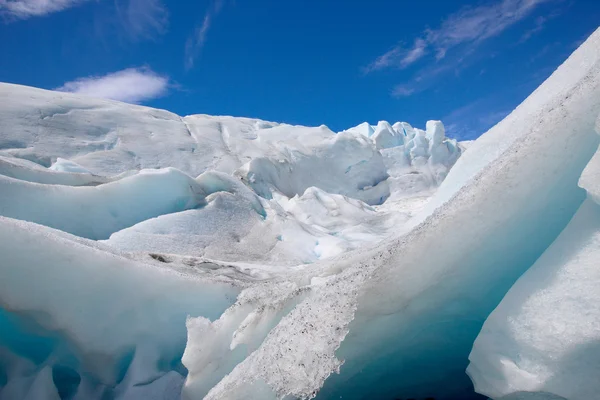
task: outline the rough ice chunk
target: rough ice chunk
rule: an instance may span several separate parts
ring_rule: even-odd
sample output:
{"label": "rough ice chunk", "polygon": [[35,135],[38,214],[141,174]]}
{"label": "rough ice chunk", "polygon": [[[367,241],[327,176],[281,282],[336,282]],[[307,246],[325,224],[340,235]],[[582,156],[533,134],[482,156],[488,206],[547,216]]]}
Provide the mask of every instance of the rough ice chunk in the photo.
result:
{"label": "rough ice chunk", "polygon": [[55,163],[48,168],[51,170],[63,172],[80,173],[87,174],[91,174],[91,172],[85,168],[74,162],[69,160],[58,157]]}
{"label": "rough ice chunk", "polygon": [[[248,262],[282,266],[312,263],[383,239],[407,219],[411,209],[377,211],[361,201],[325,192],[313,187],[307,189],[303,195],[288,199],[281,196],[277,197],[281,204],[276,200],[267,201],[259,197],[238,181],[225,177],[241,186],[237,191],[228,190],[209,195],[206,199],[207,205],[201,208],[165,215],[150,219],[115,233],[105,243],[125,251],[150,251],[209,258],[232,262],[242,260]],[[208,192],[207,178],[214,179],[215,173],[206,173],[197,179],[203,183],[204,190]],[[218,186],[209,188],[213,190],[228,188]]]}
{"label": "rough ice chunk", "polygon": [[401,134],[396,131],[387,121],[379,121],[379,122],[372,137],[372,139],[378,149],[382,149],[394,147],[399,146],[404,144],[404,140],[405,138],[403,133]]}
{"label": "rough ice chunk", "polygon": [[374,127],[367,122],[364,122],[352,128],[350,128],[344,131],[345,132],[357,133],[366,137],[370,137],[374,134],[375,130]]}
{"label": "rough ice chunk", "polygon": [[349,133],[336,134],[325,128],[311,128],[321,130],[324,138],[292,151],[288,150],[272,156],[255,158],[235,173],[260,195],[270,199],[274,190],[290,197],[302,194],[307,188],[314,186],[331,193],[344,195],[361,200],[369,204],[382,204],[390,193],[386,180],[388,175],[380,153],[376,150],[369,139]]}
{"label": "rough ice chunk", "polygon": [[426,136],[429,142],[431,147],[439,146],[445,138],[445,130],[444,126],[441,121],[427,121],[426,126]]}

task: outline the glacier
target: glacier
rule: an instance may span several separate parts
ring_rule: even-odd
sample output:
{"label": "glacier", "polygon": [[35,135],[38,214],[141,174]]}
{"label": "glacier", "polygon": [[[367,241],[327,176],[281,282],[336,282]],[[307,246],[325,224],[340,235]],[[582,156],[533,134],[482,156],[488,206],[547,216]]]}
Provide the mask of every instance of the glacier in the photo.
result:
{"label": "glacier", "polygon": [[[579,184],[587,193],[587,197],[565,228],[529,270],[517,281],[499,305],[488,318],[474,344],[470,357],[471,363],[467,371],[475,383],[477,390],[493,398],[509,393],[517,389],[525,391],[542,391],[575,400],[595,398],[600,392],[600,384],[597,379],[597,373],[600,368],[598,341],[600,337],[599,300],[598,286],[600,278],[597,266],[600,255],[600,206],[599,199],[600,153],[596,153],[581,175]],[[600,123],[596,127],[600,134]]]}
{"label": "glacier", "polygon": [[0,383],[0,399],[120,399],[317,399],[514,400],[593,399],[598,393],[600,318],[597,264],[600,235],[600,28],[512,113],[474,142],[462,143],[447,137],[442,121],[428,121],[422,130],[404,122],[364,123],[336,134],[326,126],[306,127],[239,117],[198,115],[181,117],[163,110],[9,84],[0,84]]}

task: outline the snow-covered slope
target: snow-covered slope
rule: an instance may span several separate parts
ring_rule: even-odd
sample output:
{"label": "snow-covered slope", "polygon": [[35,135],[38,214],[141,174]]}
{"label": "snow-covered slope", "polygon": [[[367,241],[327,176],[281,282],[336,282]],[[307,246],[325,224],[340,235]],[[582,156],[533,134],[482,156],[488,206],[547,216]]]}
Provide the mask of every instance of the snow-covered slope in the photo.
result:
{"label": "snow-covered slope", "polygon": [[423,131],[404,123],[362,124],[336,135],[325,126],[311,128],[240,118],[198,115],[181,118],[165,111],[5,84],[0,87],[0,111],[0,397],[6,399],[249,399],[479,399],[465,371],[471,352],[469,372],[477,391],[497,399],[593,398],[597,391],[598,300],[595,274],[599,155],[592,157],[600,141],[593,128],[600,111],[600,30],[594,33],[550,78],[505,119],[462,152],[462,145],[446,138],[442,123],[430,120]]}

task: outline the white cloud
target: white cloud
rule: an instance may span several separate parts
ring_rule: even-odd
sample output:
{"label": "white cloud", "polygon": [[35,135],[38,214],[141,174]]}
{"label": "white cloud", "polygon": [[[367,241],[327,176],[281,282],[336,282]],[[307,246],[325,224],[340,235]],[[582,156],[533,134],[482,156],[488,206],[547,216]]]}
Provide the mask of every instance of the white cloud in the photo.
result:
{"label": "white cloud", "polygon": [[543,16],[541,16],[535,19],[535,26],[524,33],[518,43],[522,43],[530,39],[530,38],[543,30],[548,18]]}
{"label": "white cloud", "polygon": [[156,35],[166,33],[169,20],[169,15],[167,10],[161,0],[128,0],[123,6],[119,2],[115,2],[115,8],[123,29],[129,34],[132,39],[145,39],[152,38]]}
{"label": "white cloud", "polygon": [[[499,34],[512,25],[526,17],[539,5],[553,0],[500,0],[489,4],[477,7],[466,7],[451,15],[441,23],[437,29],[427,29],[415,40],[413,48],[408,50],[399,45],[379,57],[366,68],[366,72],[392,67],[405,68],[423,57],[430,48],[435,51],[437,61],[444,58],[449,50],[463,44],[476,44]],[[538,29],[543,29],[544,18],[540,23]]]}
{"label": "white cloud", "polygon": [[526,17],[536,6],[552,0],[502,0],[491,4],[473,8],[469,7],[464,8],[458,12],[449,16],[441,25],[438,30],[426,30],[426,41],[436,48],[438,59],[443,58],[448,50],[460,44],[479,42],[497,35],[512,25]]}
{"label": "white cloud", "polygon": [[185,69],[191,69],[205,44],[207,34],[212,24],[213,19],[218,15],[222,8],[225,0],[213,0],[210,5],[201,23],[196,28],[194,32],[187,40],[185,46]]}
{"label": "white cloud", "polygon": [[148,68],[131,68],[112,73],[102,76],[95,76],[77,79],[66,83],[55,90],[74,93],[95,97],[105,98],[132,103],[136,103],[160,97],[166,94],[170,85],[168,78],[157,74]]}
{"label": "white cloud", "polygon": [[21,19],[26,19],[37,16],[43,16],[51,13],[58,12],[91,0],[0,0],[0,14],[11,17]]}
{"label": "white cloud", "polygon": [[[106,15],[100,22],[107,27],[116,28],[125,32],[133,40],[153,38],[157,35],[166,33],[169,20],[168,11],[161,0],[114,0],[114,2],[103,8]],[[93,0],[0,0],[0,13],[6,20],[23,19],[39,16],[43,16],[77,6]]]}

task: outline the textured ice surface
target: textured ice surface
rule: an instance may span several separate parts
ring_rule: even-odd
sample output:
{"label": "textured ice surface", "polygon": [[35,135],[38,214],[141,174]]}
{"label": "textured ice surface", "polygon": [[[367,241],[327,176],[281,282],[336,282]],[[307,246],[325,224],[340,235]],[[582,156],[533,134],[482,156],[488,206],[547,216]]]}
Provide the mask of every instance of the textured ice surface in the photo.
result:
{"label": "textured ice surface", "polygon": [[[238,181],[239,191],[220,191],[206,197],[207,204],[200,208],[161,216],[147,220],[115,233],[105,243],[125,251],[139,251],[180,254],[229,261],[240,261],[277,265],[294,265],[312,263],[368,244],[377,242],[388,236],[409,218],[411,211],[420,205],[416,202],[406,210],[383,210],[379,212],[361,201],[328,193],[314,187],[308,188],[302,196],[296,196],[289,200],[280,195],[279,200],[263,200]],[[254,208],[249,200],[255,201],[258,206]]]}
{"label": "textured ice surface", "polygon": [[600,152],[597,152],[584,171],[579,185],[587,191],[588,197],[567,226],[554,242],[510,290],[500,304],[488,318],[473,347],[468,371],[475,384],[476,390],[493,398],[516,391],[542,391],[562,396],[571,400],[595,399],[600,391],[598,373],[600,369],[600,284],[600,207],[598,195],[600,170]]}
{"label": "textured ice surface", "polygon": [[77,187],[39,184],[20,180],[0,175],[0,211],[3,216],[34,222],[90,239],[106,239],[112,233],[141,221],[160,215],[190,209],[204,204],[206,193],[195,180],[179,171],[171,169],[143,170],[138,174],[117,181],[93,187]]}
{"label": "textured ice surface", "polygon": [[33,386],[44,385],[67,391],[69,380],[60,381],[61,374],[67,374],[82,384],[75,385],[76,399],[100,399],[104,395],[116,395],[134,386],[143,386],[161,378],[170,371],[175,371],[186,342],[185,320],[189,314],[214,319],[233,301],[239,290],[226,281],[208,281],[198,272],[170,269],[149,257],[142,263],[111,253],[107,248],[36,224],[0,217],[0,276],[0,303],[3,307],[0,311],[0,374],[8,379],[0,395],[8,399],[25,398],[25,393],[37,390]]}
{"label": "textured ice surface", "polygon": [[18,158],[0,156],[0,174],[9,177],[25,181],[37,183],[61,185],[74,186],[93,186],[112,181],[128,175],[127,172],[120,176],[108,177],[100,176],[87,173],[71,173],[52,169],[48,169],[30,161]]}
{"label": "textured ice surface", "polygon": [[[311,130],[319,130],[320,140],[315,144],[300,146],[293,150],[285,149],[278,154],[254,158],[235,173],[240,177],[261,196],[269,198],[274,190],[289,197],[303,194],[308,187],[315,186],[331,193],[337,193],[358,199],[370,204],[382,204],[391,194],[386,180],[388,175],[380,153],[374,147],[368,138],[347,133],[335,134],[324,126],[319,128],[306,128],[305,136],[317,136]],[[284,127],[270,128],[270,134],[279,138]]]}

